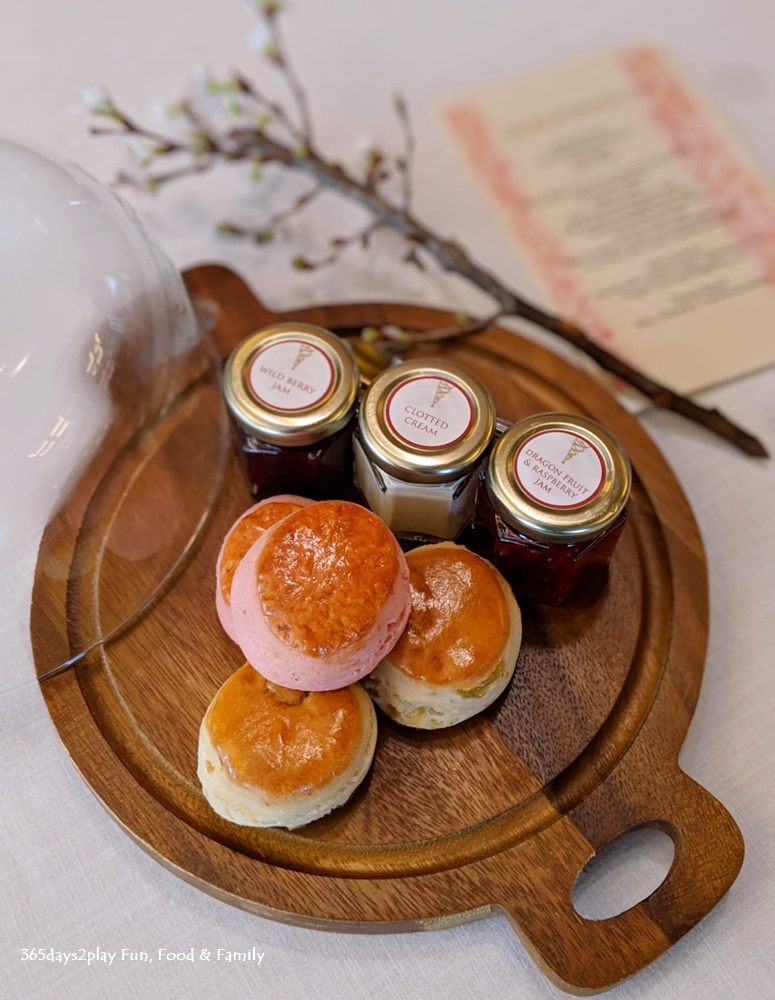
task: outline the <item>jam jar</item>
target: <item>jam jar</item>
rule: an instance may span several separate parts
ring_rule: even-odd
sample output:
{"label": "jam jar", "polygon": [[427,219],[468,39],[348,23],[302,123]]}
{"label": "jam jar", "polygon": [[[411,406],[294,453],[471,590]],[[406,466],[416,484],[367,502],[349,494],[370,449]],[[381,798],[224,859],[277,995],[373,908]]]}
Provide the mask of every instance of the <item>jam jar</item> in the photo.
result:
{"label": "jam jar", "polygon": [[605,578],[605,571],[627,517],[626,505],[631,485],[631,463],[615,438],[596,421],[576,415],[545,413],[531,416],[511,425],[496,441],[479,481],[469,545],[499,568],[516,593],[554,604],[562,604],[576,590]]}
{"label": "jam jar", "polygon": [[398,538],[411,541],[453,540],[470,521],[477,484],[477,475],[493,437],[495,426],[495,408],[488,390],[474,375],[454,363],[432,359],[415,359],[387,368],[374,379],[361,400],[354,444],[356,484],[370,508],[386,521]]}
{"label": "jam jar", "polygon": [[259,330],[241,342],[231,354],[224,368],[224,397],[233,418],[252,495],[257,500],[281,493],[294,493],[314,499],[328,499],[341,496],[352,488],[352,437],[359,384],[357,368],[347,347],[337,336],[319,327],[304,323],[282,323]]}

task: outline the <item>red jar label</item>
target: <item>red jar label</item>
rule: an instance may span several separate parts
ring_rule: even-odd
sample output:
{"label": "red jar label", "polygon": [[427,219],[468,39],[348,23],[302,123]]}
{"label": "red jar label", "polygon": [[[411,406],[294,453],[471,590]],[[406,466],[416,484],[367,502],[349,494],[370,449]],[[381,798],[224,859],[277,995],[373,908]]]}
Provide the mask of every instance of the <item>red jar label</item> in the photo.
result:
{"label": "red jar label", "polygon": [[579,507],[591,501],[600,491],[605,483],[606,473],[605,463],[597,447],[585,436],[562,430],[538,432],[522,444],[514,458],[514,472],[517,483],[526,494],[542,505],[553,509]]}
{"label": "red jar label", "polygon": [[454,383],[442,378],[431,376],[419,376],[407,380],[395,388],[388,399],[385,410],[386,421],[394,435],[408,444],[425,449],[448,448],[464,437],[472,425],[474,417],[474,407],[467,393]]}
{"label": "red jar label", "polygon": [[334,385],[335,375],[333,363],[325,352],[313,343],[302,339],[293,339],[270,344],[257,352],[250,363],[247,375],[248,388],[256,400],[268,407],[286,411],[303,411],[319,405],[330,393]]}

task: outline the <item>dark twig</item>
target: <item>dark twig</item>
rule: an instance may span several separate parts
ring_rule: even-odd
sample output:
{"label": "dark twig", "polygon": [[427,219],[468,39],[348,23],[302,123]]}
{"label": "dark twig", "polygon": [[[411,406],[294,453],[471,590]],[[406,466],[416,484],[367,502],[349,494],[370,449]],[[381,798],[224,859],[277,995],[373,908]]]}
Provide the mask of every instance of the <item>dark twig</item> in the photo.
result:
{"label": "dark twig", "polygon": [[[150,193],[154,193],[166,184],[176,181],[184,177],[206,172],[212,167],[208,160],[196,161],[166,172],[158,172],[145,176],[142,181],[143,188]],[[115,185],[128,187],[137,185],[137,178],[124,171],[119,171],[115,180]]]}
{"label": "dark twig", "polygon": [[346,250],[359,243],[363,248],[367,247],[371,236],[381,227],[382,223],[377,220],[370,223],[346,237],[334,237],[330,242],[331,249],[328,255],[312,260],[302,255],[297,255],[293,260],[293,266],[300,270],[309,270],[318,269],[335,264]]}
{"label": "dark twig", "polygon": [[299,128],[285,111],[283,106],[267,97],[242,75],[237,73],[232,78],[234,84],[242,95],[250,99],[267,112],[269,116],[266,122],[262,122],[258,130],[262,131],[271,124],[272,119],[283,126],[289,134],[301,145],[306,144],[308,140],[303,130]]}
{"label": "dark twig", "polygon": [[274,237],[274,229],[308,205],[327,189],[321,183],[316,185],[298,197],[286,208],[277,212],[267,220],[264,226],[257,228],[250,228],[229,222],[223,222],[218,225],[218,231],[225,234],[251,239],[255,243],[263,244],[270,242]]}
{"label": "dark twig", "polygon": [[312,118],[306,93],[288,57],[280,30],[278,14],[280,10],[280,5],[275,3],[264,3],[263,11],[271,37],[270,50],[267,54],[271,61],[283,71],[286,81],[295,101],[301,124],[301,135],[306,145],[312,147],[314,140]]}
{"label": "dark twig", "polygon": [[501,311],[497,311],[487,317],[476,319],[464,319],[458,325],[410,334],[411,344],[430,343],[468,336],[481,332],[496,323],[502,316]]}
{"label": "dark twig", "polygon": [[[412,211],[410,170],[414,153],[414,137],[403,97],[394,102],[404,134],[404,159],[396,161],[401,181],[401,199],[397,204],[384,194],[384,183],[392,176],[383,152],[371,149],[362,179],[320,154],[313,144],[312,124],[305,93],[289,65],[277,27],[277,16],[280,6],[277,0],[261,0],[260,9],[268,24],[272,40],[267,56],[284,74],[298,107],[302,125],[298,129],[282,109],[262,96],[249,82],[235,76],[236,87],[265,107],[296,143],[295,147],[272,132],[269,124],[251,128],[235,127],[217,132],[202,127],[203,123],[197,119],[195,134],[186,142],[162,136],[137,124],[108,100],[96,113],[113,120],[113,128],[94,130],[99,134],[135,135],[149,144],[151,156],[181,153],[193,156],[196,165],[155,178],[164,183],[186,173],[205,171],[222,160],[272,164],[305,174],[315,182],[313,188],[259,229],[248,229],[229,222],[221,225],[223,231],[265,243],[273,225],[304,207],[321,192],[328,189],[361,206],[371,217],[371,221],[356,233],[331,240],[331,252],[317,261],[298,254],[292,262],[300,270],[310,270],[335,263],[346,249],[358,243],[366,245],[371,234],[380,228],[391,228],[411,244],[404,259],[423,268],[423,254],[433,258],[443,270],[459,275],[489,296],[498,307],[487,319],[467,319],[454,328],[413,335],[413,342],[445,339],[469,335],[488,326],[501,317],[515,317],[529,321],[569,343],[593,359],[603,369],[638,390],[656,406],[675,412],[716,434],[751,456],[767,456],[763,443],[714,409],[706,408],[650,378],[592,339],[576,324],[532,305],[474,261],[461,246],[424,225]],[[398,341],[406,346],[407,339],[399,336]]]}
{"label": "dark twig", "polygon": [[394,104],[401,126],[404,138],[404,152],[403,157],[398,158],[397,163],[401,175],[402,185],[402,204],[405,211],[409,211],[411,207],[412,193],[411,179],[416,143],[406,102],[402,94],[398,93],[394,97]]}

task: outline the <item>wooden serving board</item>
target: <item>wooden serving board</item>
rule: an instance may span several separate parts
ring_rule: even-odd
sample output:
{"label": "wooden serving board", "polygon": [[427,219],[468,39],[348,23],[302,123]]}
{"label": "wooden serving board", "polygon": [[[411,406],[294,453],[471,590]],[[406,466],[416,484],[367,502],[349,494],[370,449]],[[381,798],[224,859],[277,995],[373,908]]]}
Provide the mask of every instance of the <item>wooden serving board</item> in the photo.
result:
{"label": "wooden serving board", "polygon": [[[524,639],[513,683],[487,713],[448,731],[426,733],[403,730],[382,716],[373,772],[346,807],[300,831],[243,829],[219,818],[208,808],[195,779],[199,722],[216,689],[243,660],[219,627],[214,604],[214,564],[221,540],[234,519],[251,503],[235,453],[230,455],[216,508],[198,544],[174,580],[131,627],[66,671],[42,682],[44,697],[61,737],[86,782],[131,837],[175,873],[202,889],[257,914],[293,923],[352,931],[429,929],[503,911],[540,966],[557,984],[575,993],[605,989],[639,970],[670,947],[719,901],[739,872],[744,850],[739,830],[721,803],[681,771],[676,760],[698,697],[704,663],[708,614],[705,553],[691,510],[671,470],[644,431],[594,380],[536,344],[494,328],[442,351],[480,375],[494,395],[500,416],[510,419],[545,410],[581,412],[599,420],[620,438],[636,471],[628,524],[613,558],[607,589],[558,608],[523,601]],[[92,535],[105,514],[88,507],[77,515],[93,529],[70,534],[66,545],[55,523],[42,540],[32,611],[32,636],[39,673],[95,629],[103,613],[154,570],[152,555],[111,542],[121,510],[95,548]],[[261,325],[293,318],[347,333],[385,322],[418,329],[451,324],[449,313],[392,303],[335,305],[279,315],[269,312],[233,272],[207,265],[185,275],[192,297],[217,302],[216,340],[223,354]],[[675,842],[675,860],[663,884],[643,902],[608,920],[584,920],[572,906],[573,887],[582,868],[597,851],[625,832],[645,824],[665,830]],[[150,512],[155,492],[189,464],[194,476],[201,461],[197,433],[180,434],[171,450],[145,460],[138,487]],[[60,573],[50,573],[52,550]]]}

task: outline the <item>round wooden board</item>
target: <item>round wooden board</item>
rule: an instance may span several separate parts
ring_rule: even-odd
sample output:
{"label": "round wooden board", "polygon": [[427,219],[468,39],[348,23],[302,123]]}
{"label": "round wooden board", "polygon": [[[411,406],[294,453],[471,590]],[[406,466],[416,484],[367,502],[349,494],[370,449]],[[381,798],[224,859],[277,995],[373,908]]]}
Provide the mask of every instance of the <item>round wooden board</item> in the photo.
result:
{"label": "round wooden board", "polygon": [[[218,503],[197,547],[171,586],[131,627],[70,669],[41,682],[48,709],[79,771],[131,838],[179,875],[220,898],[264,916],[317,927],[377,931],[433,928],[503,911],[541,967],[560,987],[576,992],[603,990],[644,967],[699,921],[727,891],[742,864],[743,846],[737,826],[722,805],[681,771],[676,759],[697,700],[703,668],[708,620],[705,555],[693,515],[672,472],[640,426],[592,379],[546,350],[504,330],[492,329],[442,350],[483,377],[507,420],[541,410],[575,411],[599,419],[618,436],[632,459],[635,477],[628,524],[613,559],[607,587],[558,609],[523,600],[524,638],[513,683],[491,710],[463,725],[437,733],[406,732],[383,717],[371,776],[344,808],[298,832],[243,829],[218,818],[203,800],[196,777],[197,734],[201,718],[218,685],[243,661],[218,624],[213,597],[215,559],[225,530],[251,502],[235,453],[230,459]],[[42,540],[32,608],[32,637],[39,674],[96,628],[133,579],[140,582],[154,560],[113,544],[115,517],[85,575],[77,535],[67,549],[53,524]],[[193,298],[217,302],[216,339],[222,354],[263,324],[294,318],[346,333],[386,322],[421,329],[452,322],[444,312],[395,304],[348,304],[271,314],[234,273],[206,265],[184,275]],[[572,890],[581,869],[596,852],[624,832],[647,824],[667,831],[677,845],[672,869],[658,890],[630,910],[602,922],[582,919],[572,907]],[[147,509],[169,476],[170,449],[161,449],[139,481]],[[173,463],[197,466],[197,435],[177,433]],[[50,575],[51,549],[64,572]],[[67,573],[67,559],[82,566],[77,578]],[[86,508],[84,523],[101,512]]]}

